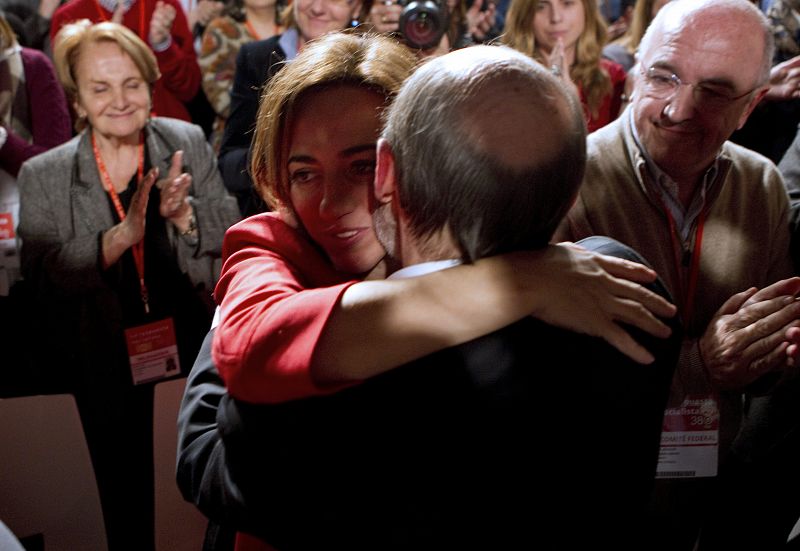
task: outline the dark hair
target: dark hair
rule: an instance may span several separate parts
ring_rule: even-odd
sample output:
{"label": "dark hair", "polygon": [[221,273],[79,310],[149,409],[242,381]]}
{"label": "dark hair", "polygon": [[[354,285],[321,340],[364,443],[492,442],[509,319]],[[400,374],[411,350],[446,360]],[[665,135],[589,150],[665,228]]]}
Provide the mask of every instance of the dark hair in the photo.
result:
{"label": "dark hair", "polygon": [[[384,136],[394,153],[400,205],[407,216],[410,232],[421,240],[447,229],[459,247],[464,261],[474,261],[483,257],[513,250],[538,248],[546,245],[571,204],[583,177],[586,153],[584,119],[578,99],[562,83],[530,58],[505,47],[478,46],[452,53],[424,64],[406,83],[388,112]],[[468,128],[471,122],[486,120],[487,116],[479,111],[481,97],[500,86],[524,86],[525,93],[535,94],[547,119],[563,129],[562,142],[545,155],[532,151],[530,165],[520,168],[512,167],[476,144]],[[463,57],[476,56],[466,70],[463,62],[453,70],[447,68],[448,60],[459,54]],[[547,129],[520,127],[519,131],[532,136]],[[570,121],[564,122],[558,110],[565,102]]]}
{"label": "dark hair", "polygon": [[386,95],[387,104],[416,66],[416,59],[408,49],[389,37],[351,32],[330,34],[308,44],[299,55],[270,81],[261,99],[251,151],[251,172],[256,189],[268,204],[278,207],[291,204],[284,157],[285,135],[293,107],[305,93],[327,85],[352,84],[372,89]]}

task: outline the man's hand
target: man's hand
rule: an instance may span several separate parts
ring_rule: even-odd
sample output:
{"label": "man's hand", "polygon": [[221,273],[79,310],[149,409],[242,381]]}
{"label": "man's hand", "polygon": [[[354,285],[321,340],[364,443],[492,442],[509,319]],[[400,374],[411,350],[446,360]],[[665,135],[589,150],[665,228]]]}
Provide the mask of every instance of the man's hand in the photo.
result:
{"label": "man's hand", "polygon": [[753,288],[734,295],[718,310],[699,342],[700,352],[712,383],[721,390],[741,389],[770,371],[783,369],[795,363],[800,341],[800,333],[797,329],[800,324],[800,302],[795,297],[800,291],[800,278],[795,277],[777,282],[759,291]]}

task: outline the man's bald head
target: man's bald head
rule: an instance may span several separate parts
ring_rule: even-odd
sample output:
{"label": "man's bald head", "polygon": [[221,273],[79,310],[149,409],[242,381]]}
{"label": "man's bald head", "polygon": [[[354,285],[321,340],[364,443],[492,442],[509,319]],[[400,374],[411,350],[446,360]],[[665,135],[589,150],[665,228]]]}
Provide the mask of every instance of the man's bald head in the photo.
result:
{"label": "man's bald head", "polygon": [[389,110],[384,135],[394,154],[400,201],[412,234],[421,239],[447,228],[468,261],[511,250],[540,247],[548,242],[555,228],[568,209],[582,179],[585,162],[585,128],[582,111],[573,93],[558,79],[528,57],[505,47],[481,46],[460,50],[427,62],[406,82]]}
{"label": "man's bald head", "polygon": [[753,51],[761,57],[758,61],[758,81],[753,86],[768,83],[775,48],[772,30],[764,14],[749,0],[675,0],[666,4],[658,13],[646,31],[640,43],[638,57],[645,60],[650,49],[658,46],[670,37],[695,28],[712,36],[716,33],[730,33],[731,37],[760,38],[760,48]]}

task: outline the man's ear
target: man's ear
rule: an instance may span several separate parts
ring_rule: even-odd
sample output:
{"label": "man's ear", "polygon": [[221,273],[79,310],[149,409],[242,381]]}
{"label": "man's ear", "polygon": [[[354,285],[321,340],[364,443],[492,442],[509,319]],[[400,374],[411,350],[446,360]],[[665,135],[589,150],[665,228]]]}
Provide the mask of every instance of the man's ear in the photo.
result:
{"label": "man's ear", "polygon": [[396,182],[395,159],[390,145],[384,138],[379,138],[377,145],[377,154],[374,185],[374,191],[375,197],[378,203],[383,204],[390,203],[394,196],[396,189]]}
{"label": "man's ear", "polygon": [[755,108],[762,100],[768,91],[770,87],[765,87],[758,91],[750,101],[740,118],[738,123],[737,130],[741,129],[744,125],[752,112]]}

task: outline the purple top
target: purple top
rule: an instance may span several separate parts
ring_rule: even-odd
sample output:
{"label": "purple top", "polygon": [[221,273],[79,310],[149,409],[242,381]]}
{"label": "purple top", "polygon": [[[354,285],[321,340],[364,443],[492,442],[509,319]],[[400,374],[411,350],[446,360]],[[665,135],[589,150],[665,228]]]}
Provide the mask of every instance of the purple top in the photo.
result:
{"label": "purple top", "polygon": [[21,53],[25,76],[26,89],[31,120],[31,128],[33,143],[29,143],[9,129],[6,142],[0,149],[0,166],[15,178],[21,166],[26,160],[65,142],[72,137],[71,120],[64,91],[58,81],[52,64],[45,54],[39,51],[22,47]]}

